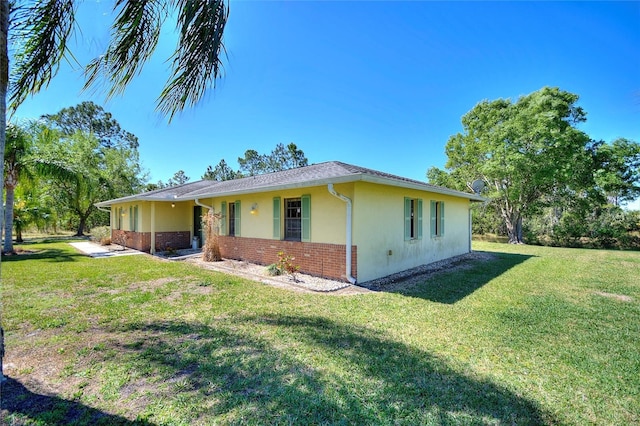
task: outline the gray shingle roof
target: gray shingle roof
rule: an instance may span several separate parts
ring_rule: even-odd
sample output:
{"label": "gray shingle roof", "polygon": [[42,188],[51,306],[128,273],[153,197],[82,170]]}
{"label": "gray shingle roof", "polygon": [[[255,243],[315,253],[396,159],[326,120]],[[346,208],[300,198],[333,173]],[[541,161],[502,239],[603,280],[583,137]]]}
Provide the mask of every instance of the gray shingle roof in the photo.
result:
{"label": "gray shingle roof", "polygon": [[475,194],[466,193],[432,185],[423,182],[353,165],[335,161],[330,161],[303,167],[221,182],[208,180],[203,180],[180,185],[98,203],[97,206],[106,206],[120,202],[143,200],[154,201],[187,200],[256,192],[263,192],[289,188],[319,186],[334,183],[365,181],[428,191],[456,196],[478,201],[484,200]]}

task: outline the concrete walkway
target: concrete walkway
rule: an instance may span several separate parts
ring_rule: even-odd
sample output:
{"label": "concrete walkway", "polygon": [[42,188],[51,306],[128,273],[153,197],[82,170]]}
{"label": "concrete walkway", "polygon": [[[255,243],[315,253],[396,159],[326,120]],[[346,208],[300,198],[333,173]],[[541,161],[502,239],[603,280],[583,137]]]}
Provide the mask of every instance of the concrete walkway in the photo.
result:
{"label": "concrete walkway", "polygon": [[93,242],[88,241],[86,242],[76,242],[68,243],[72,246],[83,253],[93,258],[102,258],[118,256],[131,255],[143,254],[142,252],[131,249],[119,250],[110,250],[105,247]]}

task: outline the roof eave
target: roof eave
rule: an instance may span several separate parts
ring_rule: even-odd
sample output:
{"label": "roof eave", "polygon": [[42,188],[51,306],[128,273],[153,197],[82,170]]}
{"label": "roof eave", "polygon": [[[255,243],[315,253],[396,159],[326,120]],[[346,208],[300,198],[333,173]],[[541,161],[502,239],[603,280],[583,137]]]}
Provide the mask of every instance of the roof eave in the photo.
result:
{"label": "roof eave", "polygon": [[444,195],[447,195],[459,198],[465,198],[473,201],[482,202],[486,200],[477,194],[473,194],[433,185],[426,183],[406,181],[401,181],[394,179],[379,176],[363,175],[363,181],[373,183],[382,184],[416,190],[431,192]]}

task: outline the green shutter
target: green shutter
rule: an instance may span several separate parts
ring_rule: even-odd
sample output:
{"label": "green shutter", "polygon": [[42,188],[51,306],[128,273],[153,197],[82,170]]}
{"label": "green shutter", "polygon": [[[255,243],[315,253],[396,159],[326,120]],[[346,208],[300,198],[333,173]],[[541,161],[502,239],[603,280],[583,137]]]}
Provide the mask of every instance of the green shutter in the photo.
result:
{"label": "green shutter", "polygon": [[137,231],[138,229],[138,207],[136,204],[133,209],[133,231]]}
{"label": "green shutter", "polygon": [[445,227],[445,215],[444,202],[440,202],[440,235],[442,236],[444,235]]}
{"label": "green shutter", "polygon": [[423,203],[422,199],[418,199],[417,202],[417,214],[418,218],[417,223],[417,237],[418,239],[422,239],[423,233],[423,227],[422,229],[423,221]]}
{"label": "green shutter", "polygon": [[430,233],[431,237],[435,237],[437,234],[436,235],[437,227],[436,223],[437,217],[436,210],[437,206],[436,201],[431,200],[430,203]]}
{"label": "green shutter", "polygon": [[411,199],[405,196],[404,201],[404,240],[411,240]]}
{"label": "green shutter", "polygon": [[240,236],[241,234],[241,202],[239,201],[235,201],[235,209],[234,213],[235,223],[235,236]]}
{"label": "green shutter", "polygon": [[133,229],[134,224],[133,221],[133,208],[131,205],[129,208],[129,231],[132,231]]}
{"label": "green shutter", "polygon": [[302,233],[301,240],[304,242],[311,242],[311,204],[310,195],[301,195],[301,219]]}
{"label": "green shutter", "polygon": [[281,239],[281,212],[280,214],[281,206],[281,201],[280,197],[274,197],[273,200],[273,238],[277,240]]}
{"label": "green shutter", "polygon": [[220,229],[220,235],[226,235],[226,231],[227,227],[226,225],[227,211],[227,203],[225,202],[221,202],[221,208]]}

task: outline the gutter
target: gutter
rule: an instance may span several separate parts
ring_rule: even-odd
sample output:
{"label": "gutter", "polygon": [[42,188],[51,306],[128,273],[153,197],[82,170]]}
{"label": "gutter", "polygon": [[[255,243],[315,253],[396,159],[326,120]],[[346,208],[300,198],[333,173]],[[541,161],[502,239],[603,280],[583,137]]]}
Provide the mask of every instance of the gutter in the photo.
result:
{"label": "gutter", "polygon": [[346,277],[351,284],[356,284],[357,280],[351,275],[352,269],[352,261],[351,263],[352,255],[352,200],[344,195],[340,194],[335,191],[332,183],[329,183],[327,186],[329,193],[345,202],[347,204],[346,219]]}
{"label": "gutter", "polygon": [[213,206],[209,206],[201,203],[200,202],[198,198],[195,198],[194,201],[195,204],[202,207],[206,208],[213,212],[214,211],[214,207]]}

